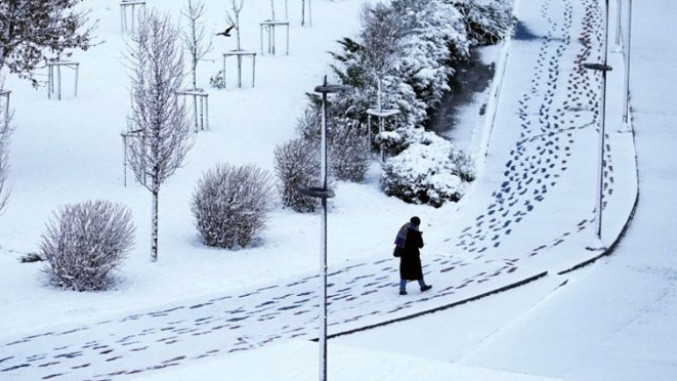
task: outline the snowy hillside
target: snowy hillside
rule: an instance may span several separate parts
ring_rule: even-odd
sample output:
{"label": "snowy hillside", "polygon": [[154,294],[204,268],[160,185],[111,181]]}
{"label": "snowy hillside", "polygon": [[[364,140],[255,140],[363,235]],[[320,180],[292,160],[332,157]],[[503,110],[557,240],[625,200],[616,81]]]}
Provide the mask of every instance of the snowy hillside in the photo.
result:
{"label": "snowy hillside", "polygon": [[[72,96],[72,72],[64,70],[63,101],[48,100],[45,89],[33,90],[27,82],[7,76],[16,129],[11,142],[11,197],[0,221],[0,328],[0,379],[195,379],[221,379],[224,373],[244,379],[314,379],[317,356],[311,339],[317,338],[319,215],[295,213],[275,202],[265,231],[253,248],[234,250],[207,249],[199,240],[190,208],[190,199],[202,174],[216,163],[256,164],[272,172],[275,147],[296,135],[296,124],[307,106],[307,95],[330,72],[328,50],[338,49],[337,39],[359,32],[362,1],[352,0],[312,1],[313,27],[300,27],[299,1],[289,1],[290,37],[289,55],[281,54],[284,39],[279,34],[277,55],[261,54],[259,22],[271,17],[268,1],[248,1],[242,13],[243,47],[256,52],[256,86],[237,89],[231,81],[225,91],[209,87],[209,78],[223,67],[222,52],[235,48],[234,41],[216,36],[213,50],[199,66],[198,85],[209,91],[209,130],[196,133],[185,163],[163,186],[160,196],[160,250],[158,262],[149,261],[151,194],[124,171],[121,134],[130,112],[130,73],[125,56],[129,41],[121,31],[119,3],[92,6],[100,44],[70,57],[80,63],[78,95]],[[544,333],[565,314],[579,315],[604,302],[601,296],[581,311],[575,301],[593,285],[596,269],[567,273],[569,269],[606,253],[585,249],[595,242],[599,94],[603,86],[600,76],[581,69],[581,63],[601,60],[604,18],[603,1],[539,0],[535,4],[516,0],[515,17],[527,31],[487,53],[487,60],[496,62],[496,73],[483,116],[471,115],[464,120],[462,139],[479,160],[478,179],[458,204],[449,203],[439,208],[408,204],[383,194],[379,187],[380,167],[375,161],[363,184],[338,182],[329,215],[330,335],[359,332],[330,341],[330,376],[342,379],[366,378],[513,380],[602,379],[613,365],[599,367],[570,355],[563,366],[554,361],[567,351],[546,351],[566,339],[581,351],[581,343],[605,343],[592,328],[582,337],[554,333],[534,357],[541,336],[527,337],[531,328]],[[116,276],[115,287],[103,292],[77,293],[49,287],[40,263],[20,264],[18,258],[37,251],[47,220],[62,204],[103,198],[130,206],[137,229],[135,247]],[[614,246],[634,210],[642,174],[638,175],[633,135],[609,127],[605,138],[603,245]],[[422,295],[412,285],[408,296],[397,295],[398,264],[391,251],[395,230],[412,215],[421,216],[426,245],[423,250],[424,276],[435,288]],[[623,54],[609,54],[614,70],[609,76],[607,118],[617,123],[622,107]],[[653,370],[652,360],[662,361],[655,379],[675,377],[674,359],[659,357],[661,345],[635,373],[615,374],[614,379],[633,379]],[[223,31],[225,9],[221,1],[207,0],[209,29]],[[643,127],[654,123],[654,110],[642,83],[632,82],[647,110],[637,118]],[[151,4],[179,19],[182,1]],[[617,299],[611,276],[600,275],[603,286]],[[667,339],[675,336],[674,326],[658,318]],[[639,150],[646,153],[666,146],[649,142]],[[635,230],[639,243],[652,237],[650,231]],[[548,309],[563,294],[572,299]],[[568,282],[579,285],[577,294],[566,287]],[[658,237],[652,250],[665,250]],[[609,303],[609,307],[623,311],[622,303]]]}

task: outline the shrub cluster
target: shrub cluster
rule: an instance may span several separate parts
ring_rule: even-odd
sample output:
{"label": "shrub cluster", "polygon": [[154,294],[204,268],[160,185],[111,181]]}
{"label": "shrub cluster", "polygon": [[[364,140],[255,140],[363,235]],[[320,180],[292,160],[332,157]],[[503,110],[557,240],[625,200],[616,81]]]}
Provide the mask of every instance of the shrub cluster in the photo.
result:
{"label": "shrub cluster", "polygon": [[397,197],[408,202],[420,204],[427,204],[438,207],[447,201],[457,202],[464,193],[466,186],[465,182],[458,172],[458,168],[453,159],[457,157],[457,153],[450,151],[449,145],[436,135],[431,141],[411,145],[399,155],[392,158],[386,162],[381,178],[381,185],[386,194]]}
{"label": "shrub cluster", "polygon": [[331,131],[329,142],[329,154],[332,174],[339,180],[355,182],[359,182],[363,181],[368,170],[371,159],[369,143],[366,134],[362,133],[357,122],[349,119],[341,119],[335,118],[332,123],[333,127]]}
{"label": "shrub cluster", "polygon": [[[373,150],[382,144],[390,158],[384,169],[381,182],[385,192],[408,201],[438,205],[447,200],[457,200],[463,193],[464,183],[475,180],[474,161],[466,154],[455,148],[450,142],[437,139],[425,129],[430,113],[439,103],[444,93],[450,91],[449,80],[454,74],[454,65],[467,59],[472,46],[494,43],[507,34],[513,22],[510,0],[393,0],[385,7],[365,8],[363,16],[363,30],[357,39],[345,38],[339,42],[342,50],[332,54],[336,62],[332,67],[340,82],[353,88],[351,92],[340,94],[334,98],[333,106],[337,114],[360,123],[367,122],[364,110],[375,107],[380,80],[382,108],[399,110],[401,114],[387,120],[384,131],[375,136]],[[375,52],[399,52],[395,54],[380,55],[379,68],[388,68],[378,73],[373,69]],[[371,38],[383,34],[397,37],[384,47],[381,39]],[[392,22],[382,23],[386,20],[397,20],[396,24],[402,26],[402,30],[393,29]]]}
{"label": "shrub cluster", "polygon": [[202,240],[206,245],[221,248],[248,247],[252,242],[254,238],[263,230],[268,213],[268,204],[271,188],[269,174],[253,165],[247,165],[239,167],[224,164],[216,166],[204,174],[198,184],[193,196],[192,209],[195,219],[197,228]]}
{"label": "shrub cluster", "polygon": [[278,188],[284,207],[288,207],[298,212],[314,212],[319,205],[318,200],[304,195],[300,192],[300,188],[316,185],[320,176],[320,158],[319,145],[305,139],[293,139],[275,149],[275,170],[280,182]]}
{"label": "shrub cluster", "polygon": [[128,208],[106,201],[90,201],[63,206],[47,226],[47,232],[43,234],[39,255],[49,263],[45,270],[54,285],[78,291],[103,290],[110,284],[110,273],[119,265],[133,245],[134,227],[131,221],[131,213]]}

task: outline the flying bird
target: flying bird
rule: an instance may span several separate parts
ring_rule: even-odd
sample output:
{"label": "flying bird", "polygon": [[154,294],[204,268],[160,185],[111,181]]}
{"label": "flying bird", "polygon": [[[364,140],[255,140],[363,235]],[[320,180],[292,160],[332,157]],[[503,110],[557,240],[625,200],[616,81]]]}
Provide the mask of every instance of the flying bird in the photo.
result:
{"label": "flying bird", "polygon": [[215,34],[217,35],[221,35],[225,37],[230,37],[231,35],[230,33],[231,31],[234,27],[234,25],[232,25],[222,32]]}

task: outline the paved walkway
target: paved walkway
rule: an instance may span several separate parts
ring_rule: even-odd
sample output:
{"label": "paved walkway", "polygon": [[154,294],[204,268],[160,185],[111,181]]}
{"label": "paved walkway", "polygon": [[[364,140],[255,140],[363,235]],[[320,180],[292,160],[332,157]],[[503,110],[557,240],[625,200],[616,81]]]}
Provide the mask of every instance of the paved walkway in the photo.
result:
{"label": "paved walkway", "polygon": [[[451,227],[449,238],[429,252],[440,253],[425,266],[426,276],[436,287],[428,293],[411,292],[406,298],[395,295],[398,263],[392,258],[331,270],[329,291],[330,335],[356,329],[446,306],[523,281],[548,271],[563,269],[594,254],[583,249],[594,224],[594,177],[582,174],[595,172],[597,98],[601,80],[580,68],[582,62],[599,60],[602,14],[597,0],[540,0],[527,4],[538,11],[523,12],[523,22],[537,39],[511,41],[504,80],[483,175],[464,205],[465,224]],[[116,380],[186,363],[202,358],[260,347],[276,341],[298,337],[313,338],[317,331],[317,276],[309,276],[284,283],[274,283],[244,292],[132,315],[112,317],[104,321],[58,328],[26,337],[0,340],[0,380]],[[627,152],[619,152],[614,148],[630,138],[608,134],[605,173],[605,199],[608,208],[627,205],[627,192],[618,191],[617,180],[626,176],[614,163],[626,161]]]}

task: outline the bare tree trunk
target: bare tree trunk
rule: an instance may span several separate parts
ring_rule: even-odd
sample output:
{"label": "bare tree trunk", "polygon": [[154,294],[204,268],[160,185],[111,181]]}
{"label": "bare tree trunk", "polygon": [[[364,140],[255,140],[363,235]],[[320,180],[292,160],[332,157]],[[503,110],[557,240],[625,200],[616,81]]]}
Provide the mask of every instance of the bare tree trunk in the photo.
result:
{"label": "bare tree trunk", "polygon": [[236,31],[237,42],[236,40],[237,45],[237,49],[238,51],[241,50],[241,41],[240,26],[239,9],[236,13],[235,11]]}
{"label": "bare tree trunk", "polygon": [[[241,51],[241,40],[240,23],[240,19],[239,15],[244,4],[244,0],[231,0],[232,15],[230,12],[227,12],[227,18],[228,22],[234,26],[236,31],[236,51]],[[236,56],[237,61],[238,81],[238,87],[241,88],[242,86],[242,79],[241,81],[242,73],[242,58],[241,54]],[[226,74],[224,73],[224,79]]]}
{"label": "bare tree trunk", "polygon": [[377,108],[379,113],[383,112],[382,111],[382,81],[380,77],[381,76],[377,77]]}
{"label": "bare tree trunk", "polygon": [[[242,57],[241,55],[237,55],[238,75],[238,88],[242,88],[242,79],[241,81],[242,75]],[[240,30],[239,26],[240,22],[239,17],[239,12],[237,12],[236,15],[237,40],[237,50],[240,51],[241,49]],[[226,74],[224,72],[224,78]]]}
{"label": "bare tree trunk", "polygon": [[[159,214],[158,208],[159,204],[159,190],[152,192],[152,214],[151,218],[152,220],[151,243],[151,261],[156,262],[158,258],[158,240],[159,234],[158,230]],[[154,183],[156,180],[154,177]]]}
{"label": "bare tree trunk", "polygon": [[[196,70],[198,63],[199,59],[197,55],[193,53],[192,62],[192,89],[197,91],[197,79]],[[198,116],[198,110],[197,97],[193,96],[193,102],[194,124],[194,129],[197,134],[199,129]],[[193,33],[193,37],[195,40],[195,26],[194,24],[192,29]]]}

